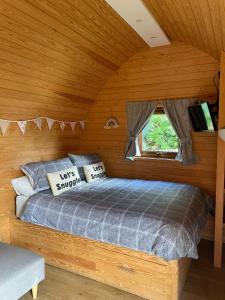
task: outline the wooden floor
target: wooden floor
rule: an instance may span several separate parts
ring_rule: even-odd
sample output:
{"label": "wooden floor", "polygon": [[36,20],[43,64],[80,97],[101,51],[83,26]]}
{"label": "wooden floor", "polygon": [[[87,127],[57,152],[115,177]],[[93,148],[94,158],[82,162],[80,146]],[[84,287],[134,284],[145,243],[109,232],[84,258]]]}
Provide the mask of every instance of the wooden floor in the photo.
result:
{"label": "wooden floor", "polygon": [[[94,281],[51,266],[46,266],[46,280],[40,284],[38,294],[38,300],[144,300],[141,298],[108,286],[99,283]],[[193,261],[181,300],[225,300],[225,259],[223,269],[217,269],[213,267],[213,243],[206,241],[202,241],[199,247],[200,259],[196,261]],[[31,300],[32,298],[30,292],[20,299],[23,300]]]}

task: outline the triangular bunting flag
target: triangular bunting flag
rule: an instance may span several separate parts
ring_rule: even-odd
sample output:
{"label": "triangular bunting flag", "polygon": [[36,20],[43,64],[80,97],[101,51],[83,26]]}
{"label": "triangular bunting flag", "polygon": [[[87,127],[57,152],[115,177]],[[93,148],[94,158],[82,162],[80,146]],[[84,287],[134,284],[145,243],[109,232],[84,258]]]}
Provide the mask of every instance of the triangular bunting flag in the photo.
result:
{"label": "triangular bunting flag", "polygon": [[69,123],[73,132],[74,132],[76,124],[76,122],[71,122]]}
{"label": "triangular bunting flag", "polygon": [[27,121],[17,121],[18,126],[22,133],[23,134],[25,134],[26,127]]}
{"label": "triangular bunting flag", "polygon": [[83,119],[81,122],[80,120],[80,124],[82,128],[83,130],[85,126],[85,121]]}
{"label": "triangular bunting flag", "polygon": [[37,118],[33,120],[36,125],[41,132],[42,126],[41,118]]}
{"label": "triangular bunting flag", "polygon": [[50,118],[47,117],[46,120],[48,125],[49,131],[50,131],[54,122],[54,120]]}
{"label": "triangular bunting flag", "polygon": [[66,125],[65,124],[62,120],[60,123],[60,127],[62,131],[63,131]]}
{"label": "triangular bunting flag", "polygon": [[1,120],[0,118],[0,126],[3,136],[4,136],[8,128],[10,121],[5,120]]}

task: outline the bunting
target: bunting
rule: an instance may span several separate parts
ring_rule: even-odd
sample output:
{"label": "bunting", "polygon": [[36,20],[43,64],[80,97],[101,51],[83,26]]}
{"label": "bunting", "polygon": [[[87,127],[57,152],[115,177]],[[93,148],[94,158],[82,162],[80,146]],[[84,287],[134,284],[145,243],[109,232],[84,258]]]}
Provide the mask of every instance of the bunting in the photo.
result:
{"label": "bunting", "polygon": [[34,119],[34,122],[40,131],[41,131],[42,127],[42,123],[41,118],[36,118],[38,119]]}
{"label": "bunting", "polygon": [[85,121],[83,120],[81,121],[80,122],[81,128],[84,129],[85,125]]}
{"label": "bunting", "polygon": [[73,132],[74,132],[76,126],[76,122],[70,122],[70,125]]}
{"label": "bunting", "polygon": [[62,131],[63,131],[66,125],[65,124],[62,120],[60,123],[60,127]]}
{"label": "bunting", "polygon": [[53,125],[54,121],[53,119],[47,117],[46,120],[48,125],[49,131],[50,131]]}
{"label": "bunting", "polygon": [[3,136],[4,136],[7,130],[10,123],[10,122],[6,120],[1,120],[0,118],[0,126]]}
{"label": "bunting", "polygon": [[35,117],[37,118],[26,120],[10,120],[0,119],[0,131],[2,134],[4,136],[11,123],[16,123],[22,134],[24,135],[26,131],[26,127],[28,122],[32,122],[36,124],[37,127],[41,132],[42,128],[42,120],[44,119],[47,123],[47,125],[50,132],[52,128],[52,127],[55,122],[58,123],[62,131],[64,131],[66,124],[69,124],[72,131],[74,132],[77,123],[80,123],[81,128],[84,129],[85,125],[85,120],[77,121],[69,121],[57,120],[47,117]]}
{"label": "bunting", "polygon": [[24,136],[25,133],[27,122],[28,121],[17,121],[18,126]]}

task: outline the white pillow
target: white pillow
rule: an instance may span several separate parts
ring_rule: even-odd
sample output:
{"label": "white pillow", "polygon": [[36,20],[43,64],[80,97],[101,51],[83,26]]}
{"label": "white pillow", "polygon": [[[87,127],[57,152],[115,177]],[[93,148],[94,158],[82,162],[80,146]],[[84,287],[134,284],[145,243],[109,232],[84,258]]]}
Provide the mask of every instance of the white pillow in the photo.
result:
{"label": "white pillow", "polygon": [[17,196],[16,199],[16,215],[19,219],[21,217],[23,213],[29,198],[28,196]]}
{"label": "white pillow", "polygon": [[83,166],[84,172],[88,183],[98,180],[104,177],[106,177],[106,174],[104,164],[103,162],[99,162],[94,164],[88,165]]}
{"label": "white pillow", "polygon": [[11,180],[11,183],[17,195],[22,196],[28,196],[28,197],[34,194],[35,194],[35,192],[31,185],[29,180],[27,176],[23,176]]}
{"label": "white pillow", "polygon": [[51,173],[47,173],[47,178],[48,178],[51,189],[54,196],[56,196],[77,186],[81,184],[81,180],[79,175],[77,167],[73,166],[73,167],[60,171],[55,172]]}

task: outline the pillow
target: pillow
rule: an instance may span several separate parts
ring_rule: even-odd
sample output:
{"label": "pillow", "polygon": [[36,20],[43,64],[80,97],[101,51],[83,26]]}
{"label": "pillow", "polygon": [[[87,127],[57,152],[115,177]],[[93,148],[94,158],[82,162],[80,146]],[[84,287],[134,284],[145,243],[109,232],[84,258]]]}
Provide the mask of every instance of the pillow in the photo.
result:
{"label": "pillow", "polygon": [[78,171],[80,175],[81,180],[84,181],[86,179],[83,168],[84,165],[88,165],[96,163],[101,161],[100,156],[96,154],[84,155],[80,155],[68,154],[68,155],[72,162],[78,169]]}
{"label": "pillow", "polygon": [[23,165],[20,167],[22,171],[26,174],[35,192],[37,192],[48,189],[50,188],[48,180],[46,174],[52,172],[59,171],[72,167],[73,165],[71,161],[68,157],[56,160],[43,161],[39,162],[34,162]]}
{"label": "pillow", "polygon": [[17,195],[22,196],[28,196],[28,197],[34,194],[35,194],[35,192],[30,183],[29,178],[28,180],[27,176],[23,176],[11,180],[11,183]]}
{"label": "pillow", "polygon": [[78,172],[77,167],[73,166],[73,167],[60,171],[51,173],[47,173],[47,177],[49,181],[52,192],[54,196],[56,196],[75,187],[80,185],[81,183],[80,177]]}
{"label": "pillow", "polygon": [[100,162],[95,164],[89,165],[87,165],[83,167],[86,178],[88,183],[98,180],[101,178],[106,177],[106,174],[104,164],[103,162]]}
{"label": "pillow", "polygon": [[21,217],[23,213],[29,198],[28,196],[20,195],[16,197],[16,215],[19,219]]}

